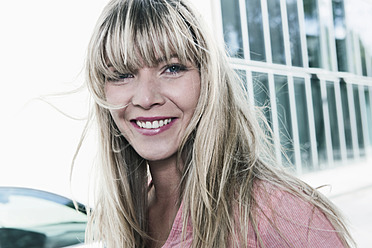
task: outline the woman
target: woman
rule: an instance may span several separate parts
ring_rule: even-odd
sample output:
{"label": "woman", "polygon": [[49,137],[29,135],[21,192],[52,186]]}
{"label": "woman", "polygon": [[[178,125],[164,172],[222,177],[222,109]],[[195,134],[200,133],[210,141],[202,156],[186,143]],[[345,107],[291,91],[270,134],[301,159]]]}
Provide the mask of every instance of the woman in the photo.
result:
{"label": "woman", "polygon": [[87,62],[87,84],[95,102],[93,113],[99,127],[100,153],[96,203],[91,214],[87,232],[87,241],[101,241],[108,247],[348,247],[352,241],[342,219],[330,202],[307,185],[277,168],[271,152],[271,142],[265,135],[264,121],[260,121],[258,112],[249,106],[239,80],[229,65],[224,51],[218,48],[191,7],[184,0],[113,0],[107,5],[98,22],[89,46]]}

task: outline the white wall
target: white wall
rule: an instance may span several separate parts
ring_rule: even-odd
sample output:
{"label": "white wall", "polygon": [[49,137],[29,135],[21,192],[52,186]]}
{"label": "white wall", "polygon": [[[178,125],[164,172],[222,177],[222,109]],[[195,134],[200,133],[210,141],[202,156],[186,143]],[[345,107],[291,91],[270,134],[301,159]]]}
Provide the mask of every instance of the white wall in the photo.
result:
{"label": "white wall", "polygon": [[220,0],[189,0],[189,1],[199,13],[201,16],[203,20],[209,27],[213,36],[223,45],[224,41],[223,42],[222,27],[222,19],[221,15],[220,4],[219,5]]}
{"label": "white wall", "polygon": [[[0,185],[7,185],[26,186],[45,189],[65,195],[70,195],[69,186],[69,168],[84,122],[72,120],[64,116],[45,103],[33,99],[41,95],[70,90],[75,88],[82,84],[82,78],[79,74],[83,67],[86,48],[95,22],[107,0],[66,0],[62,1],[40,0],[0,1],[0,30],[1,34],[0,45],[0,78],[1,82],[0,105],[1,120],[0,125],[0,140],[1,146],[0,155]],[[75,116],[84,116],[86,112],[86,94],[75,94],[50,100],[57,106],[66,112]],[[81,182],[75,184],[75,188],[86,186],[87,176],[81,173],[91,164],[92,156],[88,156],[89,149],[87,145],[80,158],[77,177]],[[80,193],[75,191],[78,199]]]}

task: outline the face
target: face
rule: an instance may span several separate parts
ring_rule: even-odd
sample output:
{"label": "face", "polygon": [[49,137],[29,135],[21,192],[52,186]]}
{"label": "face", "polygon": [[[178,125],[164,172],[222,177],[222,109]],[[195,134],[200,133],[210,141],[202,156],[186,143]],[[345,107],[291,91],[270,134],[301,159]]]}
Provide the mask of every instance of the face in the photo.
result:
{"label": "face", "polygon": [[[140,156],[149,161],[161,161],[175,156],[186,129],[192,117],[197,104],[200,92],[200,80],[199,71],[191,63],[183,64],[176,58],[172,58],[169,63],[163,62],[159,62],[157,66],[140,68],[134,72],[122,74],[118,73],[116,79],[106,79],[105,92],[107,101],[111,104],[125,106],[121,109],[115,110],[110,110],[112,116],[120,131]],[[110,67],[111,70],[115,72],[114,68]]]}

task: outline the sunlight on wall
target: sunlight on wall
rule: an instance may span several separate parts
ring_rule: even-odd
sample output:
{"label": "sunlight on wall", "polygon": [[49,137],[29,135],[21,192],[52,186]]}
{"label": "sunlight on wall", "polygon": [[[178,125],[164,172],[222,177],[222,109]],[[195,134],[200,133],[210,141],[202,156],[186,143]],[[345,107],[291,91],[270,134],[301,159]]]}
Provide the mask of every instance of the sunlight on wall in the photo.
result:
{"label": "sunlight on wall", "polygon": [[[1,34],[0,49],[1,77],[2,89],[0,94],[1,122],[0,186],[5,185],[25,186],[43,189],[70,196],[69,181],[70,164],[78,142],[80,134],[84,125],[84,121],[76,121],[66,117],[44,102],[35,100],[38,96],[72,90],[80,86],[83,82],[82,72],[87,45],[97,18],[107,1],[103,0],[75,0],[57,1],[39,0],[33,1],[22,0],[18,1],[1,1],[0,6],[0,26]],[[91,166],[94,152],[94,140],[90,137],[78,160],[76,172],[73,183],[74,193],[78,199],[84,198],[88,177],[85,172]],[[76,117],[85,117],[87,110],[87,92],[82,93],[50,98],[52,103],[66,113]]]}
{"label": "sunlight on wall", "polygon": [[372,52],[372,33],[370,30],[370,25],[372,22],[372,0],[345,0],[345,9],[347,22],[350,29],[355,31],[361,38],[367,48]]}

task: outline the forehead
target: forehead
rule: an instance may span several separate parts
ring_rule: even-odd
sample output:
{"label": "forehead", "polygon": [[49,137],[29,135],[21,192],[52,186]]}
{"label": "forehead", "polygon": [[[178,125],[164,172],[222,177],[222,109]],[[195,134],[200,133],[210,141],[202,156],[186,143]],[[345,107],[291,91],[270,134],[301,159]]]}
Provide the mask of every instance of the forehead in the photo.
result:
{"label": "forehead", "polygon": [[109,65],[119,70],[132,70],[145,66],[152,67],[164,61],[169,61],[175,57],[183,63],[190,62],[195,65],[199,64],[198,53],[199,51],[194,32],[185,17],[186,13],[181,12],[179,8],[164,2],[166,1],[143,0],[139,1],[134,0],[132,1],[119,1],[126,4],[119,4],[108,11],[106,16],[101,24],[97,42],[98,53],[97,69],[104,73],[107,69]]}

